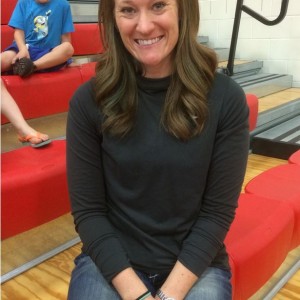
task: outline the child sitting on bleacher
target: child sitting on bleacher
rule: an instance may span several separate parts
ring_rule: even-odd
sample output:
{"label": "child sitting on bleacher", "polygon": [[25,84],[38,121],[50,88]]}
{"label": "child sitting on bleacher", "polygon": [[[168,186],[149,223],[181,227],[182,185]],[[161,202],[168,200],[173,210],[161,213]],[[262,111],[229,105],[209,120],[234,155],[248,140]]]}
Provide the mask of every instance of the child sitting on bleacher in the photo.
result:
{"label": "child sitting on bleacher", "polygon": [[[1,53],[1,72],[9,72],[24,77],[31,75],[35,71],[47,72],[57,70],[69,64],[74,51],[71,41],[71,33],[74,29],[70,7],[69,3],[65,0],[19,0],[15,8],[8,24],[14,28],[14,42]],[[38,132],[28,125],[16,103],[4,84],[1,79],[1,96],[2,100],[1,111],[9,120],[14,126],[18,132],[20,142],[30,144],[34,147],[40,147],[51,142],[47,134],[43,134]]]}
{"label": "child sitting on bleacher", "polygon": [[8,25],[15,29],[14,36],[14,41],[1,55],[1,68],[2,72],[12,70],[13,74],[25,77],[36,71],[49,71],[56,70],[63,67],[69,63],[74,51],[71,41],[71,33],[74,29],[70,7],[69,3],[65,0],[19,0],[14,10]]}

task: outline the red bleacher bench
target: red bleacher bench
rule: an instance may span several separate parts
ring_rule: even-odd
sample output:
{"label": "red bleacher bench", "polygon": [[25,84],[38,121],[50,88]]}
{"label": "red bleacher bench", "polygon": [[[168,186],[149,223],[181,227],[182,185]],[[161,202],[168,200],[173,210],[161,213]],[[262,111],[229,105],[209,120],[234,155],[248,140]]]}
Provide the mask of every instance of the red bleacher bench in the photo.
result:
{"label": "red bleacher bench", "polygon": [[[47,73],[37,73],[27,78],[22,78],[18,76],[2,76],[2,79],[8,90],[16,101],[25,119],[36,118],[58,113],[66,112],[68,109],[69,102],[75,90],[83,83],[95,74],[95,67],[96,63],[93,62],[74,67],[69,67],[58,71]],[[7,123],[9,121],[2,115],[1,124]]]}
{"label": "red bleacher bench", "polygon": [[37,150],[29,146],[1,154],[2,164],[1,172],[2,206],[1,216],[2,234],[1,238],[4,239],[26,231],[50,221],[70,211],[70,207],[67,187],[66,172],[66,160],[65,156],[66,140],[57,140],[48,145]]}
{"label": "red bleacher bench", "polygon": [[[290,206],[293,210],[295,218],[295,223],[293,235],[292,240],[290,246],[290,251],[300,245],[300,165],[294,164],[287,164],[274,167],[262,173],[251,180],[245,187],[246,193],[252,194],[273,200],[278,201],[284,202]],[[279,223],[281,217],[278,220]]]}
{"label": "red bleacher bench", "polygon": [[294,164],[300,165],[300,150],[297,151],[290,156],[288,160],[289,163]]}
{"label": "red bleacher bench", "polygon": [[87,55],[94,55],[98,53],[102,53],[104,51],[100,35],[98,23],[75,23],[74,26],[75,31],[71,33],[71,38],[74,49],[74,56]]}
{"label": "red bleacher bench", "polygon": [[1,0],[1,25],[7,25],[11,17],[11,15],[13,11],[18,0]]}
{"label": "red bleacher bench", "polygon": [[[10,93],[17,103],[25,119],[29,119],[46,116],[52,114],[59,113],[67,111],[69,100],[73,94],[75,89],[82,83],[82,80],[79,68],[74,67],[49,73],[39,73],[24,79],[18,76],[2,76],[2,80]],[[8,122],[4,115],[1,121],[2,123]]]}
{"label": "red bleacher bench", "polygon": [[274,273],[280,266],[286,257],[289,250],[293,233],[294,221],[294,215],[290,206],[283,202],[279,201],[273,201],[256,195],[248,194],[241,194],[239,200],[239,205],[236,211],[236,216],[225,240],[225,244],[229,255],[232,272],[233,300],[246,300],[251,296],[269,280]]}
{"label": "red bleacher bench", "polygon": [[257,124],[258,112],[258,99],[256,95],[252,94],[246,94],[246,98],[249,109],[249,119],[248,117],[249,123],[249,131],[251,131],[255,129]]}
{"label": "red bleacher bench", "polygon": [[6,25],[1,25],[1,51],[2,51],[8,47],[12,42],[14,38],[14,31],[10,26]]}
{"label": "red bleacher bench", "polygon": [[14,30],[10,27],[8,25],[11,15],[17,2],[17,0],[1,0],[1,10],[0,8],[1,14],[1,51],[2,51],[12,43],[13,39]]}
{"label": "red bleacher bench", "polygon": [[[80,23],[74,24],[75,32],[71,32],[71,39],[74,50],[74,56],[79,56],[94,55],[103,52],[103,48],[102,43],[100,37],[99,28],[97,23]],[[14,38],[14,29],[6,24],[1,24],[1,47],[2,51],[9,46],[12,42]]]}

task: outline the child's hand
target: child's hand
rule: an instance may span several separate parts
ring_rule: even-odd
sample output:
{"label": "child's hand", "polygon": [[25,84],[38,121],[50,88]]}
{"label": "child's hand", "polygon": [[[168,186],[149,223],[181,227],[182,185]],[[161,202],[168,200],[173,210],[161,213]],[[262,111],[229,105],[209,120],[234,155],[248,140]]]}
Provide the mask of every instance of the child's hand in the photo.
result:
{"label": "child's hand", "polygon": [[25,47],[20,49],[20,50],[17,54],[12,61],[12,65],[13,64],[18,60],[21,58],[25,57],[30,59],[30,55],[28,50],[26,46]]}

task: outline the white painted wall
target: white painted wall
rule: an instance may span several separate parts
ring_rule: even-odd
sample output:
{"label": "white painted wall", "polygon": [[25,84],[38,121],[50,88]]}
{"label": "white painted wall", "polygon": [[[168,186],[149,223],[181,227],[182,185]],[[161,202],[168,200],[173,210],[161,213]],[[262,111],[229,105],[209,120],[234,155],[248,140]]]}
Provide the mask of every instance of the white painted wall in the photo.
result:
{"label": "white painted wall", "polygon": [[[263,72],[268,73],[289,74],[293,75],[293,87],[300,87],[300,0],[289,0],[289,6],[286,18],[280,24],[273,26],[266,26],[243,12],[242,16],[236,52],[236,58],[248,60],[262,60],[264,64]],[[199,35],[205,36],[209,36],[209,45],[212,47],[222,47],[229,48],[231,37],[236,4],[236,0],[199,0],[201,20],[200,22]],[[281,0],[245,0],[244,4],[271,20],[275,19],[279,14],[281,5]]]}

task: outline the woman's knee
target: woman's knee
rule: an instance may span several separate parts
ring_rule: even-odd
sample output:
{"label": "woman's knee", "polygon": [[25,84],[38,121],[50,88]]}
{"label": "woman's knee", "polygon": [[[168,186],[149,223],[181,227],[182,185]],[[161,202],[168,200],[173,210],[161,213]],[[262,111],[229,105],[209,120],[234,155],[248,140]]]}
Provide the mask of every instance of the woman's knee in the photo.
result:
{"label": "woman's knee", "polygon": [[208,268],[202,275],[193,287],[188,294],[185,299],[188,300],[194,300],[198,299],[209,300],[232,300],[232,286],[230,281],[231,277],[231,273],[229,271],[223,270],[216,268]]}
{"label": "woman's knee", "polygon": [[68,296],[68,300],[82,300],[105,299],[120,300],[118,294],[114,288],[107,282],[89,256],[82,254],[75,259],[75,267],[72,273],[69,287]]}

